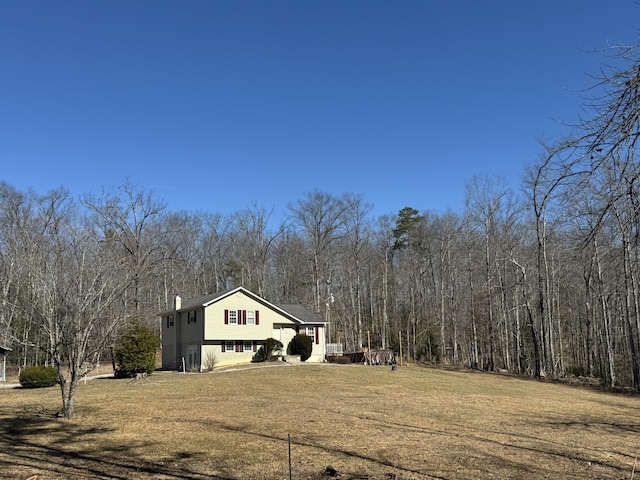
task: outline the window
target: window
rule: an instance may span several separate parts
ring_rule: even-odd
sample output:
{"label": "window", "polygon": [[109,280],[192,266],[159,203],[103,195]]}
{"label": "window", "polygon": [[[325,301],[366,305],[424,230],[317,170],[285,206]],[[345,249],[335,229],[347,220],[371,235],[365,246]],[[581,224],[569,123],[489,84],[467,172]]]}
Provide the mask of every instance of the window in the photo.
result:
{"label": "window", "polygon": [[305,330],[305,334],[310,337],[312,338],[312,343],[316,344],[320,343],[319,342],[317,331],[317,327],[306,327]]}
{"label": "window", "polygon": [[175,326],[174,325],[174,317],[173,315],[169,315],[168,317],[167,315],[167,328]]}
{"label": "window", "polygon": [[196,323],[196,312],[195,310],[193,311],[189,311],[187,314],[187,322],[188,324],[192,323]]}
{"label": "window", "polygon": [[235,350],[235,343],[232,341],[226,341],[223,346],[224,346],[227,352],[234,352]]}
{"label": "window", "polygon": [[251,341],[244,341],[244,351],[252,351],[253,349],[253,342]]}
{"label": "window", "polygon": [[224,324],[245,325],[259,325],[259,310],[232,310],[224,309]]}

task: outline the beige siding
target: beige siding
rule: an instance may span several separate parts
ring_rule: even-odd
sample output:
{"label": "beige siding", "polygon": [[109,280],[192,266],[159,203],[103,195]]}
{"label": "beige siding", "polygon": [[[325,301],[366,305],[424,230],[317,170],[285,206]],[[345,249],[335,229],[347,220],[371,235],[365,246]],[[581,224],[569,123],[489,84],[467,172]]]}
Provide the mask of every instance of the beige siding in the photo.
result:
{"label": "beige siding", "polygon": [[[163,350],[162,355],[164,369],[180,369],[184,358],[186,367],[203,371],[208,369],[208,363],[213,363],[217,366],[243,364],[250,363],[254,355],[253,343],[258,348],[267,338],[272,337],[282,342],[285,350],[297,331],[298,325],[279,312],[269,307],[240,291],[219,300],[206,307],[197,307],[195,322],[186,310],[174,314],[174,326],[167,327],[167,315],[162,317]],[[246,323],[225,324],[225,310],[258,312],[258,325]],[[325,351],[325,333],[323,327],[318,327],[318,345],[314,340],[312,356],[307,362],[323,362]],[[243,342],[242,352],[236,352],[235,342]],[[223,342],[233,342],[235,348],[222,348]],[[245,352],[245,341],[252,343]]]}
{"label": "beige siding", "polygon": [[[205,308],[207,322],[204,333],[205,341],[210,340],[263,340],[272,336],[273,323],[293,325],[291,321],[277,312],[254,300],[240,291]],[[259,312],[259,325],[249,325],[229,324],[225,325],[224,321],[225,315],[225,310],[251,310]]]}
{"label": "beige siding", "polygon": [[292,338],[296,335],[296,330],[294,326],[294,328],[288,327],[284,325],[278,325],[273,327],[273,338],[280,341],[283,345],[285,351]]}
{"label": "beige siding", "polygon": [[202,347],[203,353],[203,358],[207,359],[207,355],[214,355],[216,361],[215,363],[216,367],[223,366],[250,363],[254,353],[252,352],[237,352],[233,351],[229,352],[228,351],[222,352],[222,348],[220,344],[213,345],[205,345]]}
{"label": "beige siding", "polygon": [[311,357],[306,362],[325,362],[325,350],[326,352],[325,343],[325,334],[324,327],[318,327],[318,344],[313,343],[313,348]]}
{"label": "beige siding", "polygon": [[[306,362],[325,362],[325,333],[323,327],[318,327],[318,344],[315,343],[315,333],[313,339],[313,344],[312,355]],[[285,351],[290,341],[296,334],[296,329],[286,325],[274,325],[272,335],[275,339],[280,341],[283,345]],[[305,327],[301,326],[299,331],[304,332]]]}

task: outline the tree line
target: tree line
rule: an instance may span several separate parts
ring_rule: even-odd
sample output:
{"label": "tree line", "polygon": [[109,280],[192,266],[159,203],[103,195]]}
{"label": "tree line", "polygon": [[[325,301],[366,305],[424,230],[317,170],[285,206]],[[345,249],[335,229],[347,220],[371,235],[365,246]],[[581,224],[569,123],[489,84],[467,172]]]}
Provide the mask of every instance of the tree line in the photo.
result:
{"label": "tree line", "polygon": [[291,202],[282,221],[274,222],[273,212],[256,204],[227,216],[212,212],[172,212],[158,195],[128,180],[114,188],[74,198],[64,188],[47,192],[21,191],[2,181],[0,190],[0,343],[11,348],[10,363],[23,366],[45,363],[61,366],[60,382],[73,390],[85,367],[108,355],[117,331],[136,320],[159,330],[158,312],[169,309],[175,294],[189,298],[241,285],[274,303],[301,303],[317,311],[328,321],[328,342],[343,344],[348,352],[366,347],[400,349],[409,360],[443,363],[536,376],[580,375],[600,378],[606,385],[640,388],[640,284],[638,246],[640,234],[640,169],[634,151],[640,132],[640,62],[635,48],[617,47],[611,57],[615,66],[604,68],[595,81],[585,106],[590,115],[576,124],[566,137],[541,144],[541,154],[524,171],[521,192],[514,192],[502,177],[475,176],[467,181],[463,211],[436,213],[423,206],[408,206],[393,214],[375,216],[363,196],[349,193],[338,196],[316,189]]}

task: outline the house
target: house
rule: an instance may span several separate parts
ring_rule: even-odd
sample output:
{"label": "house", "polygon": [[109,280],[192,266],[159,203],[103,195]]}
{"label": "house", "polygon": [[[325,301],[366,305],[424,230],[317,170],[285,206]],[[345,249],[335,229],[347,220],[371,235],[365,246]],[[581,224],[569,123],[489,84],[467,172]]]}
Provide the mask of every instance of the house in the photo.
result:
{"label": "house", "polygon": [[201,371],[216,366],[249,363],[254,355],[268,337],[281,341],[285,349],[292,338],[300,332],[312,338],[312,354],[307,362],[323,362],[325,358],[325,332],[326,322],[318,315],[299,305],[275,305],[242,287],[238,287],[231,290],[184,301],[176,295],[173,309],[161,313],[162,331],[162,368],[171,370],[182,369]]}
{"label": "house", "polygon": [[11,349],[6,347],[0,346],[0,381],[5,383],[6,379],[6,354],[11,351]]}

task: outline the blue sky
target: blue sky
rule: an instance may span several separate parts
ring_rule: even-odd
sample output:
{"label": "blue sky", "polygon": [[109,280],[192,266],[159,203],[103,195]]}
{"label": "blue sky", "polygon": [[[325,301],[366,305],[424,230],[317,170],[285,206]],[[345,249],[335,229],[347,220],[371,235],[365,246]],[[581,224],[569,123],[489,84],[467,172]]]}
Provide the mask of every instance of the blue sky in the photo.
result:
{"label": "blue sky", "polygon": [[167,201],[169,209],[229,213],[257,204],[281,215],[289,204],[315,188],[336,195],[348,192],[360,195],[374,206],[374,215],[396,213],[405,206],[438,212],[463,210],[465,182],[474,175],[504,175],[517,190],[524,168],[541,153],[536,139],[544,134],[555,138],[564,130],[559,121],[573,122],[581,112],[579,91],[599,68],[602,57],[587,52],[614,43],[637,44],[640,8],[634,0],[444,1],[309,0],[237,1],[32,1],[0,2],[0,179],[20,189],[32,188],[40,193],[62,186],[79,195],[122,184],[127,177]]}

